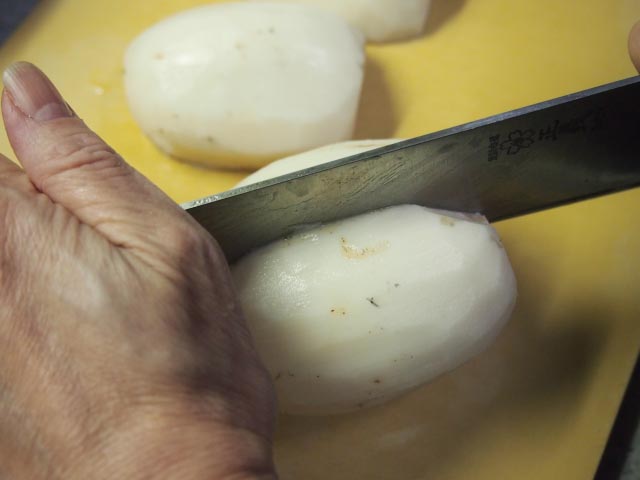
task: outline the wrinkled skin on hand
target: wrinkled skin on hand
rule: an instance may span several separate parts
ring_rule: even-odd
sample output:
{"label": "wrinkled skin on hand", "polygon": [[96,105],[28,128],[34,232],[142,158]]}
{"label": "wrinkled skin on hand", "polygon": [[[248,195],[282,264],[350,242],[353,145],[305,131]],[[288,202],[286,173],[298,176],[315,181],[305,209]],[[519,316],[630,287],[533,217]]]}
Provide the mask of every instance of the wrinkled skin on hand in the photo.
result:
{"label": "wrinkled skin on hand", "polygon": [[270,442],[273,426],[274,405],[272,385],[255,352],[233,291],[226,262],[214,240],[173,202],[127,164],[97,136],[66,106],[50,82],[33,66],[19,63],[6,73],[2,107],[7,132],[24,171],[4,157],[0,158],[0,479],[227,479],[274,478]]}

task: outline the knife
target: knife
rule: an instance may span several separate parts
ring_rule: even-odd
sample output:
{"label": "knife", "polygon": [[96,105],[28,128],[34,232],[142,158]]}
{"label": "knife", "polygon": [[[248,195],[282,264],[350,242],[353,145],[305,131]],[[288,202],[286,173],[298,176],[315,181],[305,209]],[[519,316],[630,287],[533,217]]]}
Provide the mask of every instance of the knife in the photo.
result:
{"label": "knife", "polygon": [[640,77],[634,77],[398,143],[187,203],[182,206],[216,238],[230,262],[251,250],[308,225],[330,221],[393,205],[410,203],[440,209],[483,214],[492,222],[638,186],[640,181]]}

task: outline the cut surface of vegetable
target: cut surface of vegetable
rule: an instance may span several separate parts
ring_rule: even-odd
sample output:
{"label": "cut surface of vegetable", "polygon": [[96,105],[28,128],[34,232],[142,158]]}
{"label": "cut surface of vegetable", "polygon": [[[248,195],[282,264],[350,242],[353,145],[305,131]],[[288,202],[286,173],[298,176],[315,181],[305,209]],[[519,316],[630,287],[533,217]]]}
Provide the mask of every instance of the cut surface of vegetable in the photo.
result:
{"label": "cut surface of vegetable", "polygon": [[125,56],[125,88],[130,108],[139,125],[157,146],[174,157],[211,166],[239,169],[255,169],[277,158],[350,138],[352,134],[363,77],[364,48],[362,35],[340,17],[309,5],[248,2],[210,5],[188,10],[166,19],[146,30],[130,44]]}
{"label": "cut surface of vegetable", "polygon": [[353,140],[329,145],[284,158],[271,163],[248,176],[236,185],[236,187],[244,186],[319,165],[332,161],[341,159],[395,143],[400,142],[400,139],[377,139],[375,140]]}
{"label": "cut surface of vegetable", "polygon": [[294,414],[327,414],[345,412],[387,401],[456,367],[487,347],[510,316],[516,300],[516,281],[506,253],[495,230],[480,217],[433,210],[413,205],[401,205],[314,227],[268,245],[245,256],[232,267],[233,277],[258,350],[273,376],[282,412]]}
{"label": "cut surface of vegetable", "polygon": [[424,30],[430,6],[431,0],[283,0],[293,3],[315,5],[341,16],[365,34],[366,38],[371,41],[380,42],[402,40],[417,36]]}

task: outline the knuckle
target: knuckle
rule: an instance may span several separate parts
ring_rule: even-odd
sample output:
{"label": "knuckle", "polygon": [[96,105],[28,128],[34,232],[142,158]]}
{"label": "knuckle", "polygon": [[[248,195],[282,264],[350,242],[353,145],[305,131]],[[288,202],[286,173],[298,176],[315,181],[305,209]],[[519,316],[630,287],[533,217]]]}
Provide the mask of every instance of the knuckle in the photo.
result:
{"label": "knuckle", "polygon": [[69,133],[59,142],[53,143],[51,153],[53,158],[73,158],[77,161],[85,162],[97,155],[100,156],[115,155],[115,152],[94,133],[88,130],[82,130]]}
{"label": "knuckle", "polygon": [[99,172],[111,175],[114,171],[128,172],[128,166],[116,152],[94,133],[85,129],[69,133],[60,140],[52,142],[46,156],[49,161],[40,163],[41,170],[36,173],[36,182],[41,185],[55,177],[64,176],[67,172],[76,171],[90,172],[92,174]]}
{"label": "knuckle", "polygon": [[190,276],[202,274],[211,275],[227,264],[224,255],[215,240],[202,229],[185,222],[173,226],[165,232],[163,243],[169,259],[169,263],[178,271],[183,272],[188,271]]}
{"label": "knuckle", "polygon": [[174,225],[167,230],[165,237],[165,245],[179,257],[186,256],[194,252],[199,252],[205,249],[209,248],[207,240],[203,234],[191,225],[185,224]]}

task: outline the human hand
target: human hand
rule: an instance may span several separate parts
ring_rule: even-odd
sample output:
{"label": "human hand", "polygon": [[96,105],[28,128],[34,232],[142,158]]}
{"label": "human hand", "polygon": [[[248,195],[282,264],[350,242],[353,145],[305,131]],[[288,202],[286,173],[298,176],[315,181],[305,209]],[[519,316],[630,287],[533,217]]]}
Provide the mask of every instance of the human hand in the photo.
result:
{"label": "human hand", "polygon": [[23,479],[241,479],[274,477],[270,444],[275,409],[271,382],[257,357],[233,291],[227,265],[214,240],[178,206],[122,160],[70,110],[48,80],[31,64],[16,64],[5,73],[2,110],[9,139],[24,170],[0,156],[0,478]]}

